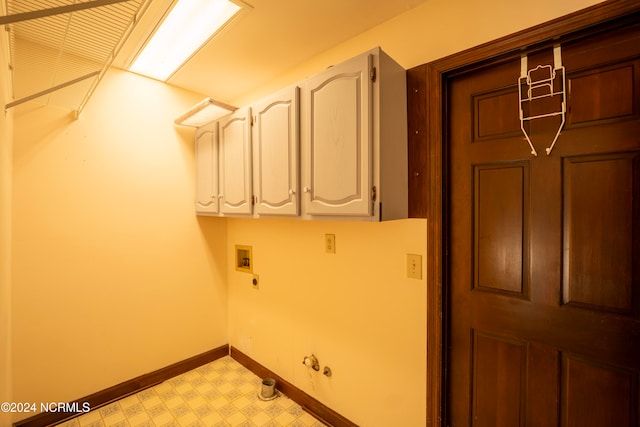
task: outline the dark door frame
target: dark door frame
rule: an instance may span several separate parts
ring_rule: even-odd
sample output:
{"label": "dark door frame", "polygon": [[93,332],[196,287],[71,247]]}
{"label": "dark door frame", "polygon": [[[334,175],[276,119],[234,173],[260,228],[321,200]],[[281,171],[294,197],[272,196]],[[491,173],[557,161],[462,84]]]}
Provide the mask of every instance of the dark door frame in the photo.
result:
{"label": "dark door frame", "polygon": [[423,149],[413,149],[423,155],[415,156],[427,163],[426,190],[422,192],[426,200],[425,212],[428,219],[427,232],[427,343],[427,403],[427,426],[446,426],[447,346],[448,296],[447,269],[448,215],[446,211],[447,202],[446,137],[446,85],[448,77],[459,71],[482,64],[520,56],[521,52],[549,46],[559,42],[640,21],[640,0],[610,0],[582,10],[470,49],[412,69],[408,71],[408,92],[422,93],[417,101],[410,101],[410,109],[416,109],[409,114],[409,129],[424,130],[419,141],[409,139],[411,153],[413,144],[424,143]]}

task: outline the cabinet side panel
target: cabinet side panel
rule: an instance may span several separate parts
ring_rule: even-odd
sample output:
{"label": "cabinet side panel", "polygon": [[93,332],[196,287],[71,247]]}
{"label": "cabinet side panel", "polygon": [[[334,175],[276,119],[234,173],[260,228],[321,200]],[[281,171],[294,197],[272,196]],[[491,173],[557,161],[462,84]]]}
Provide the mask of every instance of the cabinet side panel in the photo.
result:
{"label": "cabinet side panel", "polygon": [[373,102],[379,109],[374,111],[374,128],[379,129],[378,142],[381,149],[373,151],[379,153],[379,159],[374,159],[380,166],[374,169],[380,172],[375,178],[379,196],[378,200],[381,204],[381,212],[380,219],[385,220],[402,219],[408,217],[408,171],[407,112],[407,89],[406,70],[398,64],[384,52],[380,50],[378,76],[376,84],[379,89],[373,94],[379,94],[380,102]]}

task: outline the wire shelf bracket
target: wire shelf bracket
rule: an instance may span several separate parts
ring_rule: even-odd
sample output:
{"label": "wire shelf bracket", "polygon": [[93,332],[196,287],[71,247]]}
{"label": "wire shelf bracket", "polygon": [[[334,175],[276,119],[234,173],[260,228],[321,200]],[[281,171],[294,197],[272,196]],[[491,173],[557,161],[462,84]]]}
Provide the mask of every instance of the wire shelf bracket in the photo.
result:
{"label": "wire shelf bracket", "polygon": [[55,92],[60,106],[74,108],[73,113],[77,119],[100,82],[153,0],[40,0],[36,1],[14,0],[0,0],[5,5],[6,15],[0,15],[0,29],[4,28],[8,34],[9,56],[9,68],[11,72],[12,100],[3,106],[5,111],[26,102],[47,96],[46,105]]}
{"label": "wire shelf bracket", "polygon": [[[521,129],[531,149],[531,154],[537,157],[537,152],[525,127],[526,122],[538,119],[550,117],[561,116],[561,120],[554,138],[550,145],[545,150],[548,156],[553,149],[564,126],[566,118],[566,81],[565,68],[562,64],[561,51],[560,45],[556,45],[553,50],[554,54],[554,65],[538,65],[532,69],[528,69],[528,59],[526,54],[521,56],[521,74],[518,80],[519,94],[519,109]],[[534,101],[553,97],[561,97],[561,102],[559,110],[533,115],[525,114],[525,109],[529,112],[529,107]]]}

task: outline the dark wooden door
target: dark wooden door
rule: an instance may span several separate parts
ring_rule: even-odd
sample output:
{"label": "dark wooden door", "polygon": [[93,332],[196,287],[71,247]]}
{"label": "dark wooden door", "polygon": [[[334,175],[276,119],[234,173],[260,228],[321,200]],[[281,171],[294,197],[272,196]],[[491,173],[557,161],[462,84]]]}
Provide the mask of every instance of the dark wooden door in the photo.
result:
{"label": "dark wooden door", "polygon": [[[525,126],[539,155],[533,157],[520,129],[518,87],[521,59],[503,60],[448,76],[446,88],[447,110],[447,173],[448,265],[447,416],[449,426],[635,426],[639,425],[640,319],[640,25],[562,43],[562,61],[566,69],[568,111],[564,128],[551,154],[545,153],[559,125],[559,116],[532,120]],[[556,97],[529,103],[524,116],[539,114],[559,108]],[[528,54],[528,68],[555,62],[551,46]]]}

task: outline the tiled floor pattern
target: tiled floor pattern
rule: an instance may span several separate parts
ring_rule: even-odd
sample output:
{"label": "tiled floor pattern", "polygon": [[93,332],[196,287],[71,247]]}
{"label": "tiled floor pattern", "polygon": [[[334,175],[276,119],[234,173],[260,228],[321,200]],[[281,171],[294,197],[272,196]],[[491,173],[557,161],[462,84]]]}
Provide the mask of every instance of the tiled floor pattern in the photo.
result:
{"label": "tiled floor pattern", "polygon": [[282,394],[270,401],[263,401],[258,396],[262,379],[258,377],[233,359],[227,356],[118,401],[114,402],[71,420],[58,425],[58,427],[233,427],[276,427],[280,426],[303,427],[320,427],[324,425],[306,412],[297,404]]}

